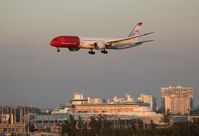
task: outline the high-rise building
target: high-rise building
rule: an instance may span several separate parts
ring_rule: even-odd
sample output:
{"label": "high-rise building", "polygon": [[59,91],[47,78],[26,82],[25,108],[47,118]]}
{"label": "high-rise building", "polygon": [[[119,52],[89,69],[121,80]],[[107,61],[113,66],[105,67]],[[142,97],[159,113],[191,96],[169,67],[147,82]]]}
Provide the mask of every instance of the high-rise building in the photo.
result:
{"label": "high-rise building", "polygon": [[157,107],[156,102],[156,97],[151,95],[141,94],[140,93],[140,98],[139,99],[145,103],[149,104],[150,108],[154,111],[156,111],[156,105]]}
{"label": "high-rise building", "polygon": [[173,114],[182,114],[182,115],[186,114],[190,114],[191,108],[192,110],[193,102],[193,88],[189,87],[185,87],[181,86],[171,87],[172,86],[168,87],[161,88],[161,92],[163,109],[165,113],[169,112]]}

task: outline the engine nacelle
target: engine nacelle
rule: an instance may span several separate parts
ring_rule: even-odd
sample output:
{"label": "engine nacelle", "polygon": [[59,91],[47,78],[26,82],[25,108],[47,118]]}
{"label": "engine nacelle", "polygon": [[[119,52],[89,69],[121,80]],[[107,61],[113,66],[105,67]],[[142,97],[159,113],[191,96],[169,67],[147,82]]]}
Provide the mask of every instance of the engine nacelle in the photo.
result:
{"label": "engine nacelle", "polygon": [[106,48],[105,44],[101,43],[94,43],[94,48],[98,50],[105,49]]}
{"label": "engine nacelle", "polygon": [[76,48],[68,48],[69,51],[74,51],[72,52],[76,51],[79,51],[81,49],[78,47],[74,47]]}

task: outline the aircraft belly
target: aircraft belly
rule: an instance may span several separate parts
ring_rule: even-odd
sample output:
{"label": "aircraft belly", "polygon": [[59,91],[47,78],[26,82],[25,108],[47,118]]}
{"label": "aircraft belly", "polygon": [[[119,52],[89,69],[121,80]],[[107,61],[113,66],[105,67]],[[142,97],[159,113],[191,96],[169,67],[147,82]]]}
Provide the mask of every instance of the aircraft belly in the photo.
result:
{"label": "aircraft belly", "polygon": [[[139,42],[135,43],[119,43],[111,45],[106,46],[106,49],[125,49],[137,46],[141,44],[142,44],[142,42]],[[94,46],[93,45],[89,43],[85,43],[84,41],[84,43],[82,42],[79,47],[85,49],[94,49]]]}

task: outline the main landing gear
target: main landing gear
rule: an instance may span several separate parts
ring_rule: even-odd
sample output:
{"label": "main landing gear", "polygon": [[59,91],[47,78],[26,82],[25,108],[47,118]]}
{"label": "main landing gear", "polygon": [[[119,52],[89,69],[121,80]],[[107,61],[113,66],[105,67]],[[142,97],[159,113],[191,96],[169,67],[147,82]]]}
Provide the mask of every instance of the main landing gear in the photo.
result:
{"label": "main landing gear", "polygon": [[[96,54],[95,53],[92,48],[88,53],[92,55]],[[102,55],[103,54],[107,54],[109,52],[107,51],[104,49],[105,50],[101,50]]]}
{"label": "main landing gear", "polygon": [[96,53],[91,49],[88,53],[92,55],[94,55]]}
{"label": "main landing gear", "polygon": [[106,54],[109,52],[105,50],[105,49],[100,51],[102,52],[100,53]]}
{"label": "main landing gear", "polygon": [[57,48],[57,52],[60,52],[60,50],[61,49]]}

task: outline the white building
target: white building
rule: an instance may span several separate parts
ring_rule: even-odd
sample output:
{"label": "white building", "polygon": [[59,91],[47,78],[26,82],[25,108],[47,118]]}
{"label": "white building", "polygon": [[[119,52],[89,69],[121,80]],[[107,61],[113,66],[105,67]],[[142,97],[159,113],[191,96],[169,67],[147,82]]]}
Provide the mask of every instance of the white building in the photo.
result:
{"label": "white building", "polygon": [[161,88],[161,92],[163,104],[164,110],[165,112],[169,112],[168,111],[174,114],[182,114],[182,115],[186,114],[190,114],[190,110],[192,109],[193,101],[193,88],[189,87],[185,87],[181,86],[171,87],[172,86],[168,87]]}
{"label": "white building", "polygon": [[143,101],[145,103],[149,104],[150,108],[154,111],[156,111],[156,105],[157,107],[156,101],[156,97],[151,95],[149,95],[141,94],[139,100]]}

